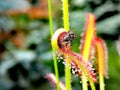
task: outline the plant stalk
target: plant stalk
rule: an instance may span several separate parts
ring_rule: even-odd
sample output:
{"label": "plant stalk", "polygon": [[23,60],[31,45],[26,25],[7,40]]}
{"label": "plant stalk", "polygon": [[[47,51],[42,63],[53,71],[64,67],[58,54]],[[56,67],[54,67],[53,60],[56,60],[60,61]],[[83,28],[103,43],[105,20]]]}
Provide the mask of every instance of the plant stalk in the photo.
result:
{"label": "plant stalk", "polygon": [[[52,47],[52,51],[54,64],[55,73],[57,81],[57,90],[60,90],[59,81],[59,77],[58,68],[57,61],[55,53],[55,51]],[[48,0],[48,4],[49,16],[49,21],[50,29],[50,33],[51,37],[52,37],[54,30],[53,32],[53,28],[52,15],[52,11],[51,0]]]}
{"label": "plant stalk", "polygon": [[[69,12],[68,7],[68,0],[63,0],[63,4],[62,2],[63,6],[63,17],[64,29],[67,31],[69,31],[69,14],[68,10]],[[65,66],[65,77],[66,81],[65,79],[66,83],[66,90],[71,90],[71,72],[69,64],[70,65],[70,60],[67,60],[66,58],[66,62],[68,65]]]}
{"label": "plant stalk", "polygon": [[63,0],[63,17],[64,29],[66,29],[66,31],[69,31],[69,14],[68,10],[69,12],[68,7],[68,0]]}
{"label": "plant stalk", "polygon": [[81,73],[83,74],[82,77],[82,86],[83,90],[88,90],[87,82],[87,78],[85,74],[86,73]]}
{"label": "plant stalk", "polygon": [[99,73],[99,78],[100,90],[105,90],[104,85],[104,77],[101,73],[100,71]]}

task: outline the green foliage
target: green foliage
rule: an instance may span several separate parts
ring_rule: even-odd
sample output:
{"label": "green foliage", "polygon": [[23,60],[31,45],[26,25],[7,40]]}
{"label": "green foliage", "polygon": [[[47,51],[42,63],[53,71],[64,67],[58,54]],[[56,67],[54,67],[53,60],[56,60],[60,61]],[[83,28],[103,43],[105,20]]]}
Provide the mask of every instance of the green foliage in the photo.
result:
{"label": "green foliage", "polygon": [[0,0],[0,12],[5,13],[7,12],[5,11],[12,10],[21,10],[30,8],[30,3],[26,0],[18,0],[20,1],[12,0],[8,1],[10,0]]}

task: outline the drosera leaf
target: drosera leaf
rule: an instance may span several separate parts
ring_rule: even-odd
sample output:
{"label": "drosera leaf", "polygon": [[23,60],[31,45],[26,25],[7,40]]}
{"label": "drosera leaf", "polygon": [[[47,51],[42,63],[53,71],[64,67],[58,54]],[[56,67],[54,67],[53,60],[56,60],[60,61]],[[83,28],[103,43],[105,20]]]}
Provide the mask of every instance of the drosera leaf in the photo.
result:
{"label": "drosera leaf", "polygon": [[[85,62],[85,61],[81,55],[76,53],[72,51],[71,51],[70,47],[72,46],[68,45],[70,44],[64,45],[65,42],[63,42],[63,38],[69,33],[67,32],[62,29],[62,30],[63,31],[58,31],[61,30],[61,29],[57,29],[59,30],[55,32],[51,40],[54,40],[52,41],[51,42],[53,46],[57,50],[63,55],[65,59],[64,60],[67,66],[68,65],[69,67],[73,67],[74,65],[75,69],[76,67],[79,73],[80,76],[81,72],[81,71],[86,75],[86,79],[87,77],[89,81],[92,86],[90,87],[94,88],[91,90],[95,90],[94,83],[94,82],[98,81],[96,79],[96,75],[95,74],[92,70],[92,66],[89,62]],[[69,63],[71,64],[67,64],[66,60],[68,60],[71,62]],[[62,44],[62,48],[61,46]],[[55,35],[57,36],[54,36]]]}
{"label": "drosera leaf", "polygon": [[[56,50],[58,51],[60,51],[61,48],[67,48],[67,49],[70,49],[70,48],[68,48],[68,47],[71,47],[69,46],[70,43],[69,43],[69,40],[68,41],[64,41],[64,36],[66,36],[68,34],[69,31],[66,31],[65,29],[62,29],[63,28],[59,29],[56,31],[53,36],[52,39],[51,39],[52,41],[51,41],[52,47]],[[69,67],[65,66],[65,78],[66,80],[65,81],[66,81],[66,88],[67,90],[71,90],[71,72],[70,72],[70,68]],[[66,61],[67,63],[71,63],[71,62],[69,62],[69,60],[66,59]],[[68,47],[67,46],[68,46]]]}
{"label": "drosera leaf", "polygon": [[97,82],[96,75],[93,71],[92,64],[89,62],[85,62],[84,58],[79,54],[69,50],[61,49],[60,53],[61,52],[64,56],[65,58],[66,60],[66,58],[70,60],[71,64],[70,68],[71,67],[75,67],[77,70],[79,75],[82,76],[82,72],[86,74],[87,78],[91,78],[94,82]]}
{"label": "drosera leaf", "polygon": [[104,80],[104,76],[108,78],[107,69],[107,51],[105,43],[101,38],[96,37],[95,39],[96,53],[96,61],[98,64],[98,70],[99,78],[100,90],[104,90],[105,89],[104,86],[105,88]]}
{"label": "drosera leaf", "polygon": [[96,56],[96,61],[98,65],[98,69],[100,69],[97,71],[101,70],[101,74],[103,74],[107,79],[108,77],[108,73],[106,72],[108,72],[107,68],[108,70],[107,61],[108,58],[107,55],[108,57],[107,53],[108,55],[107,51],[107,47],[104,41],[105,40],[103,40],[100,38],[96,37],[95,40]]}
{"label": "drosera leaf", "polygon": [[[82,55],[84,59],[85,57],[85,62],[88,62],[90,59],[92,55],[92,50],[93,52],[92,48],[93,42],[95,35],[96,30],[95,27],[95,16],[91,13],[87,13],[86,17],[86,21],[85,28],[81,42],[81,44],[79,48],[80,48],[80,52]],[[87,78],[85,74],[83,73],[82,79],[83,85],[82,83],[83,90],[88,90],[87,85]],[[94,87],[93,83],[89,83],[93,85],[93,87],[91,86],[93,89]]]}
{"label": "drosera leaf", "polygon": [[[63,49],[62,51],[61,49],[61,53],[66,57],[64,58],[70,60],[70,61],[72,65],[70,65],[66,63],[66,65],[71,66],[69,67],[73,67],[73,66],[77,68],[79,76],[81,74],[81,70],[83,75],[84,74],[87,79],[90,83],[91,87],[92,90],[95,90],[94,82],[97,82],[96,75],[92,70],[91,64],[89,63],[84,62],[84,60],[80,54],[75,53],[71,51],[68,51],[67,49],[67,51]],[[82,74],[81,76],[83,76]]]}
{"label": "drosera leaf", "polygon": [[87,62],[90,58],[90,57],[92,50],[91,51],[92,47],[92,46],[94,42],[93,41],[96,33],[95,22],[96,19],[94,15],[90,13],[89,12],[86,16],[86,20],[85,29],[81,40],[80,51],[80,52],[86,60]]}

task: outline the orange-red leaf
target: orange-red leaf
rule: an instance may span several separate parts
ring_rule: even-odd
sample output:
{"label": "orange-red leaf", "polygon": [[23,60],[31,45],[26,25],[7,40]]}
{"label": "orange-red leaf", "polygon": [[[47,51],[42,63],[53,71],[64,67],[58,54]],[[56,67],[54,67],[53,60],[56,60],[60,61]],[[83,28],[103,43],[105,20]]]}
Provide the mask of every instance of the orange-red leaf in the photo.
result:
{"label": "orange-red leaf", "polygon": [[100,71],[101,73],[102,74],[106,77],[108,77],[107,72],[107,51],[105,42],[100,38],[97,38],[96,36],[95,41],[96,50],[97,58],[96,57],[98,65],[99,70],[102,70]]}

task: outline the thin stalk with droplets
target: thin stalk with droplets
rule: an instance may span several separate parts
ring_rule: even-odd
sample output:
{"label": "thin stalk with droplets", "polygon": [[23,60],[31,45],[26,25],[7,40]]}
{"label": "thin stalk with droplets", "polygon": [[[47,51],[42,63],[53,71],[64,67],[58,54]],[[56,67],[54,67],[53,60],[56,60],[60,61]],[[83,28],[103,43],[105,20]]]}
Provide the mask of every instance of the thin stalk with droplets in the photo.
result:
{"label": "thin stalk with droplets", "polygon": [[[68,10],[69,12],[68,7],[68,0],[64,0],[62,1],[63,11],[63,17],[64,29],[67,31],[69,31],[69,14]],[[66,66],[65,67],[65,77],[66,81],[65,79],[66,83],[66,88],[67,90],[71,90],[71,74],[70,67]],[[68,60],[65,61],[69,64],[70,64],[70,61]]]}

